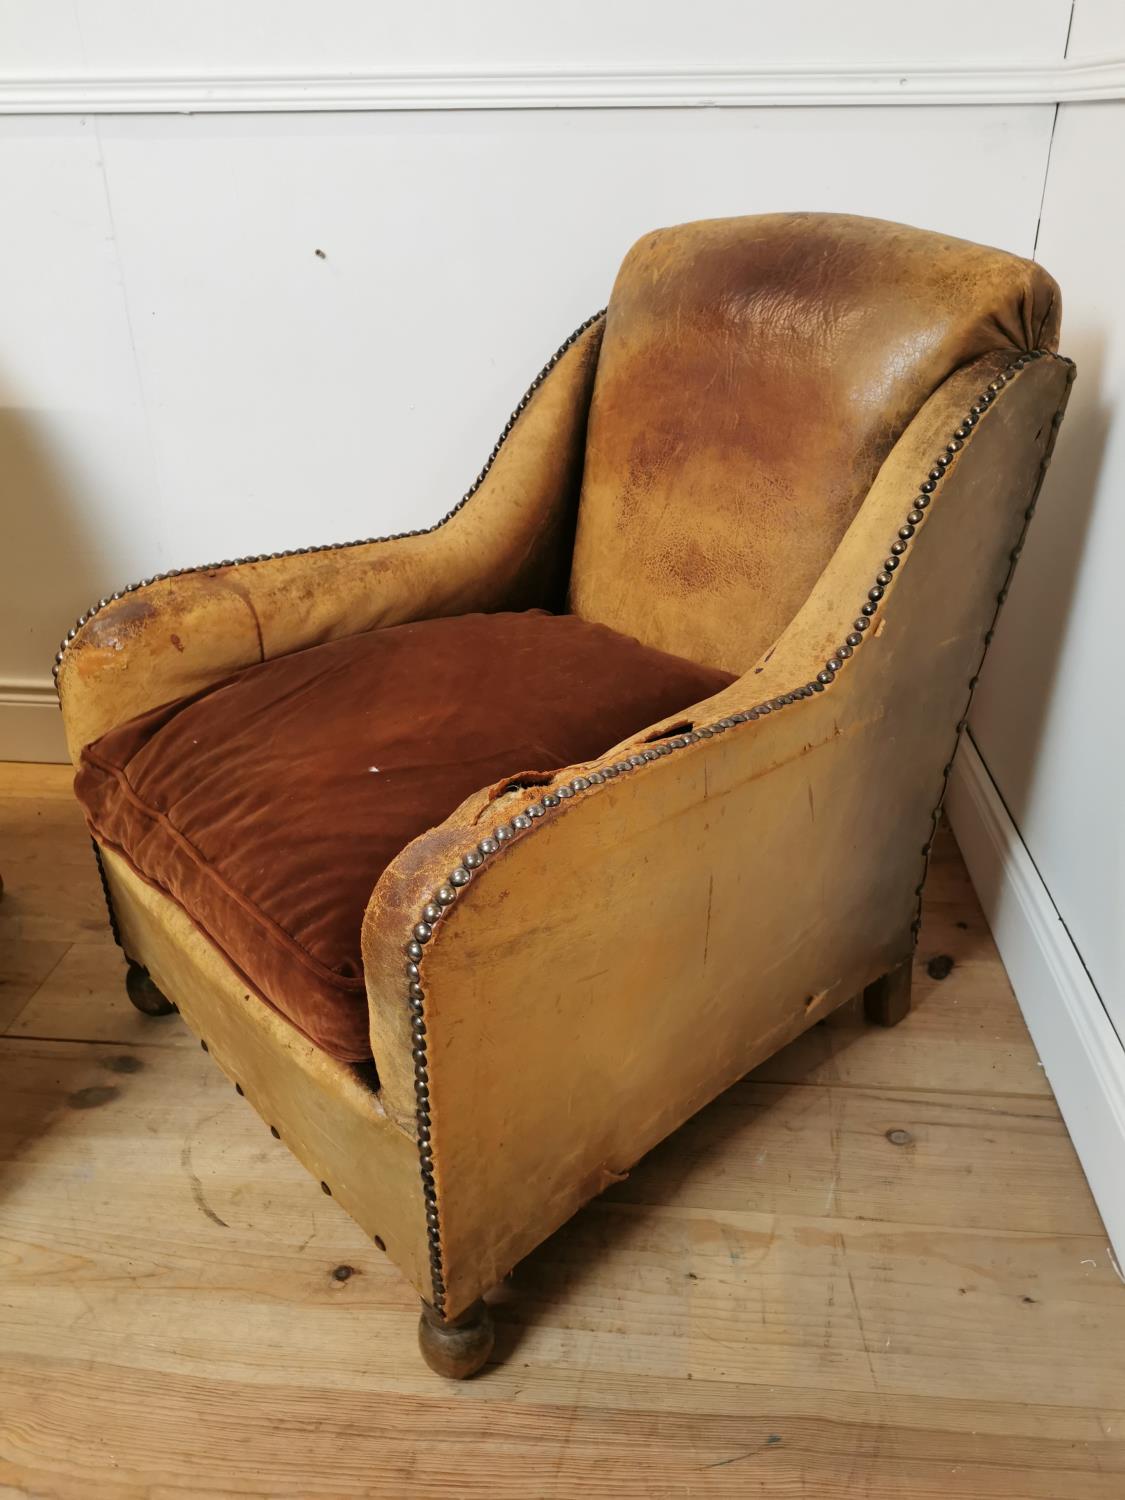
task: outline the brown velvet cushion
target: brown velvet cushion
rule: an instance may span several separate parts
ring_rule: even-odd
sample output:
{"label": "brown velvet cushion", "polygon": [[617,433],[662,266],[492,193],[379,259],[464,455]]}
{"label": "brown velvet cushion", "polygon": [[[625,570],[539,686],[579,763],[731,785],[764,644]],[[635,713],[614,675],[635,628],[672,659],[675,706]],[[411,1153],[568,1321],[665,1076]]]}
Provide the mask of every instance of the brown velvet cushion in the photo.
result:
{"label": "brown velvet cushion", "polygon": [[630,638],[573,616],[532,611],[444,618],[378,630],[256,665],[195,695],[153,710],[111,731],[84,750],[75,786],[97,839],[121,852],[141,875],[174,898],[260,994],[322,1049],[344,1060],[369,1058],[368,1015],[360,952],[360,924],[373,887],[386,865],[415,837],[439,823],[470,794],[511,774],[555,769],[592,758],[656,720],[717,692],[731,676],[648,648]]}

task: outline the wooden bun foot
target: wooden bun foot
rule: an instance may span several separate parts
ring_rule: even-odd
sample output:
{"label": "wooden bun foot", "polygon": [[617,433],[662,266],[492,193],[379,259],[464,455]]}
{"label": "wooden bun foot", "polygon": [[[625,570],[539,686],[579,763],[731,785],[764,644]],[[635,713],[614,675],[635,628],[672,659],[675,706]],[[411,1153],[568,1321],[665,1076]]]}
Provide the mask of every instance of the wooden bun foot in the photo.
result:
{"label": "wooden bun foot", "polygon": [[128,967],[126,978],[126,987],[129,999],[137,1010],[151,1017],[170,1015],[175,1012],[176,1006],[165,997],[152,980],[147,970],[141,966],[130,961]]}
{"label": "wooden bun foot", "polygon": [[428,1304],[423,1303],[418,1332],[419,1347],[424,1360],[431,1370],[448,1379],[466,1379],[477,1373],[487,1361],[494,1345],[494,1328],[489,1310],[483,1301],[478,1301],[457,1319],[441,1320]]}

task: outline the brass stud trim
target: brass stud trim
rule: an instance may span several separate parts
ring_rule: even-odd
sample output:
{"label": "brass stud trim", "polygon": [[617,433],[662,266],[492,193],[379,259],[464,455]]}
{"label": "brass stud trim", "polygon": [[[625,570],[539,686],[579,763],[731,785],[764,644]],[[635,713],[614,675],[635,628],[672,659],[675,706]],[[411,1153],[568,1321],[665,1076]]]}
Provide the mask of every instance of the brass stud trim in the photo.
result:
{"label": "brass stud trim", "polygon": [[52,675],[57,688],[59,670],[68,647],[83,626],[109,604],[160,581],[201,572],[207,572],[320,552],[343,550],[430,534],[445,524],[469,502],[482,485],[510,434],[535,393],[565,354],[594,324],[604,317],[606,309],[602,308],[582,322],[557,349],[533,380],[507,421],[478,475],[459,501],[443,516],[431,525],[381,537],[369,537],[333,544],[317,544],[236,558],[164,571],[125,586],[111,595],[103,597],[82,614],[64,638],[55,657]]}
{"label": "brass stud trim", "polygon": [[[774,698],[665,743],[660,750],[636,754],[613,765],[610,777],[605,766],[556,788],[477,845],[484,864],[513,839],[525,836],[574,798],[613,779],[746,722],[752,722],[830,688],[837,681],[869,627],[898,564],[929,515],[930,506],[955,459],[989,411],[1000,389],[1032,362],[1051,352],[1039,349],[1015,359],[974,403],[910,500],[903,523],[847,637],[847,647],[828,659],[816,678]],[[477,493],[529,400],[570,347],[606,313],[603,308],[584,321],[559,347],[536,377],[510,417],[474,482],[452,509],[433,525],[387,536],[273,552],[165,572],[129,586],[92,606],[68,633],[56,655],[53,673],[55,683],[68,646],[88,620],[111,602],[163,579],[322,551],[357,547],[431,533],[451,519]],[[434,1178],[427,1054],[424,1026],[412,1029],[419,1158],[426,1212],[433,1310],[440,1317],[444,1316],[445,1291],[436,1185]],[[456,865],[423,908],[413,930],[414,943],[427,942],[481,865]],[[424,956],[407,966],[413,1015],[421,1022],[424,1000],[421,972]],[[114,938],[120,940],[101,857],[94,844]],[[1059,425],[1056,419],[1038,479],[1040,486]],[[1022,533],[1009,570],[1009,580],[1023,542]],[[1053,355],[1071,368],[1067,387],[1074,377],[1073,361]],[[939,814],[949,767],[934,814]],[[1034,510],[1034,500],[1026,513],[1024,532]],[[1009,587],[1007,579],[998,601],[998,611]],[[922,885],[918,886],[918,913],[921,909]],[[916,937],[920,915],[912,925]],[[418,928],[429,929],[424,940]]]}
{"label": "brass stud trim", "polygon": [[[433,533],[453,518],[473,497],[484,482],[503,446],[532,397],[565,354],[590,328],[605,316],[606,309],[602,308],[585,319],[561,344],[534,378],[509,418],[476,478],[458,502],[442,517],[430,526],[393,534],[379,538],[364,538],[337,544],[318,544],[169,570],[127,585],[111,595],[103,597],[82,614],[63,639],[54,659],[52,676],[57,694],[59,672],[68,647],[86,623],[109,604],[160,581],[171,578],[325,551],[343,550]],[[112,934],[117,946],[122,946],[119,928],[100,852],[94,841],[95,856]]]}
{"label": "brass stud trim", "polygon": [[113,905],[111,893],[100,848],[95,840],[91,837],[91,845],[93,850],[103,897],[113,939],[117,946],[123,948],[120,931]]}
{"label": "brass stud trim", "polygon": [[[887,591],[895,581],[900,562],[929,518],[943,482],[980,423],[987,417],[997,392],[1031,362],[1049,351],[1038,351],[1018,358],[997,376],[987,392],[978,397],[921,487],[924,505],[917,490],[911,493],[907,514],[868,592],[844,647],[827,659],[816,678],[768,700],[661,743],[659,750],[650,747],[619,761],[581,774],[545,793],[477,846],[483,860],[470,869],[464,862],[452,870],[421,910],[421,922],[431,929],[422,958],[408,966],[412,980],[406,1002],[419,1017],[424,996],[423,964],[432,947],[431,939],[483,866],[504,848],[564,810],[567,803],[609,781],[747,722],[753,722],[832,687],[862,644]],[[433,1311],[444,1317],[445,1292],[437,1189],[433,1173],[434,1150],[425,1036],[413,1030],[414,1045],[417,1134],[426,1213]],[[922,854],[924,882],[931,844],[929,840]],[[1073,380],[1073,362],[1060,355],[1052,356],[1071,367],[1068,383]],[[945,781],[932,818],[938,818],[945,788]],[[1013,570],[1023,541],[1022,536],[1009,565]],[[1040,473],[1039,485],[1050,455],[1049,445]],[[911,927],[916,937],[920,919],[917,915]],[[916,889],[920,914],[922,883]],[[964,714],[957,728],[958,736],[964,727]]]}

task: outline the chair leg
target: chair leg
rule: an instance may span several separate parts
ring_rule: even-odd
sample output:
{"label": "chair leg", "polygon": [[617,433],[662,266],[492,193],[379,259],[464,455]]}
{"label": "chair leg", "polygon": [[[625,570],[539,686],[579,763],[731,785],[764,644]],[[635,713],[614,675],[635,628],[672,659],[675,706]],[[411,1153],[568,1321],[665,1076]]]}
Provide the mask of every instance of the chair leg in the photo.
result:
{"label": "chair leg", "polygon": [[487,1361],[494,1345],[494,1328],[489,1310],[483,1300],[478,1300],[457,1319],[441,1320],[429,1305],[423,1301],[418,1332],[419,1349],[427,1365],[438,1374],[449,1379],[466,1379],[477,1373]]}
{"label": "chair leg", "polygon": [[911,1007],[911,959],[906,959],[886,974],[866,987],[864,991],[864,1006],[866,1018],[869,1022],[887,1027],[896,1025],[906,1017]]}
{"label": "chair leg", "polygon": [[147,969],[129,960],[126,978],[126,987],[129,999],[137,1010],[149,1016],[156,1017],[172,1014],[177,1007],[165,997],[152,980]]}

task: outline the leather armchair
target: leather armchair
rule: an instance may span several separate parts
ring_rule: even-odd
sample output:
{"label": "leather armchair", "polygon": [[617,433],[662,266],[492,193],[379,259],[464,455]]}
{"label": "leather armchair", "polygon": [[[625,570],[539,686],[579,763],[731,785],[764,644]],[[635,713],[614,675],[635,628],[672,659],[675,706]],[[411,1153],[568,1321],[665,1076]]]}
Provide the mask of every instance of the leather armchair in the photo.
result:
{"label": "leather armchair", "polygon": [[[889,1025],[908,1012],[910,963],[933,830],[966,708],[1046,467],[1075,369],[1057,354],[1058,288],[1038,266],[1000,252],[877,220],[804,214],[705,222],[646,235],[625,259],[607,311],[582,324],[533,382],[468,496],[429,531],[164,574],[100,602],[69,635],[56,663],[62,707],[134,1001],[154,1014],[176,1007],[266,1122],[401,1268],[422,1296],[421,1347],[432,1368],[460,1377],[482,1366],[492,1345],[484,1294],[524,1255],[702,1105],[843,1002],[863,992],[870,1017]],[[98,747],[174,705],[330,647],[447,619],[516,617],[531,609],[568,617],[700,674],[694,694],[567,765],[510,766],[418,831],[375,876],[360,935],[371,1057],[333,1056],[276,1008],[277,999],[143,860],[88,790]],[[537,667],[549,689],[554,657],[540,653]]]}

